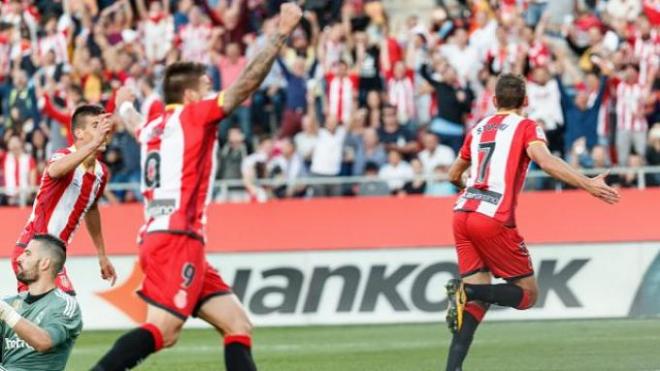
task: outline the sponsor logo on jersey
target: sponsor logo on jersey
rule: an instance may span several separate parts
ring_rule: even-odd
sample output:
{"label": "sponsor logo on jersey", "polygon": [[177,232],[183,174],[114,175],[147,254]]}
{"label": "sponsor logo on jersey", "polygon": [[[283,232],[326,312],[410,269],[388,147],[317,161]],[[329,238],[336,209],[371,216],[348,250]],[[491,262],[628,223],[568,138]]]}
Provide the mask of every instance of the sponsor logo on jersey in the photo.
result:
{"label": "sponsor logo on jersey", "polygon": [[21,339],[16,335],[15,335],[11,338],[5,338],[4,341],[4,350],[28,349],[34,351],[34,348],[28,344],[28,343]]}
{"label": "sponsor logo on jersey", "polygon": [[161,216],[168,215],[174,212],[176,205],[175,199],[158,199],[150,202],[147,206],[147,215],[150,217],[156,217]]}

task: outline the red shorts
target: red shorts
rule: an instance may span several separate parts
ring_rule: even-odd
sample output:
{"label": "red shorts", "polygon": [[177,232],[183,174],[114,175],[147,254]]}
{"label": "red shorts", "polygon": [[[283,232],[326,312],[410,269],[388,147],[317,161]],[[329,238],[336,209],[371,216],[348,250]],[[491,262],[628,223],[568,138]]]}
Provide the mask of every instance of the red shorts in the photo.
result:
{"label": "red shorts", "polygon": [[217,271],[206,260],[203,242],[185,234],[165,233],[153,233],[145,235],[140,250],[140,264],[145,276],[138,295],[148,303],[165,310],[184,320],[191,315],[195,315],[204,302],[213,297],[232,293],[230,286],[226,284]]}
{"label": "red shorts", "polygon": [[458,257],[459,273],[463,278],[478,272],[491,272],[494,276],[508,280],[513,280],[529,276],[534,274],[530,256],[523,239],[518,233],[517,228],[507,227],[502,223],[492,218],[477,212],[454,212],[453,229]]}
{"label": "red shorts", "polygon": [[[56,286],[61,290],[68,294],[75,296],[76,294],[70,279],[67,274],[65,266],[58,274],[55,281]],[[14,248],[11,259],[11,262],[14,273],[17,274],[18,272],[18,267],[17,260],[19,256],[23,253],[24,247],[17,244]],[[28,286],[20,281],[17,281],[17,289],[19,293],[23,292],[28,290]]]}

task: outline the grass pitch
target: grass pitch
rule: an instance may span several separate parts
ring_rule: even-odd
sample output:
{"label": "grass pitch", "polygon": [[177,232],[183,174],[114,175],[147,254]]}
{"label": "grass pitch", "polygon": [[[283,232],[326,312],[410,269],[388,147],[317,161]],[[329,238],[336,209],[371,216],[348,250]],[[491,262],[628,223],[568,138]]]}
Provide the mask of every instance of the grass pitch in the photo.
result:
{"label": "grass pitch", "polygon": [[[531,371],[536,370],[592,370],[596,371],[615,370],[660,370],[660,319],[642,320],[596,320],[513,322],[486,322],[478,329],[472,349],[464,366],[465,370]],[[277,328],[258,328],[254,335],[254,353],[259,371],[443,371],[450,336],[443,323],[431,324],[323,327]],[[224,370],[220,337],[213,330],[186,330],[177,345],[149,358],[137,370],[199,371],[206,370]],[[121,332],[113,331],[87,331],[79,338],[66,370],[78,371],[86,370],[107,351]]]}

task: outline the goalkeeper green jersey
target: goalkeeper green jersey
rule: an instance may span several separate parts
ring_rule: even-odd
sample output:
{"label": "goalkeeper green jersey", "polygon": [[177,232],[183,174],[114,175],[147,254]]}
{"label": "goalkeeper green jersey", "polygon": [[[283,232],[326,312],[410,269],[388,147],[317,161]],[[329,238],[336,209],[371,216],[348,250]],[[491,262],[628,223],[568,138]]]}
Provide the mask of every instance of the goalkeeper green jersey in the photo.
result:
{"label": "goalkeeper green jersey", "polygon": [[23,317],[46,331],[50,336],[53,346],[49,351],[42,353],[38,352],[23,340],[4,322],[0,322],[0,332],[2,336],[0,366],[0,370],[5,369],[9,371],[60,371],[64,370],[74,344],[82,329],[81,313],[77,301],[71,296],[56,288],[48,293],[37,296],[29,296],[26,292],[4,299],[9,304]]}

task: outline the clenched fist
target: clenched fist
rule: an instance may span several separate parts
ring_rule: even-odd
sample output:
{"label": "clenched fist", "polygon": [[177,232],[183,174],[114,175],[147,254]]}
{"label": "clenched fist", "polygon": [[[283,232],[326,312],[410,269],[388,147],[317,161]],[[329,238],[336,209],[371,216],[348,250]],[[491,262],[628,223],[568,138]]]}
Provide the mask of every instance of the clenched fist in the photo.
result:
{"label": "clenched fist", "polygon": [[288,3],[281,4],[279,19],[279,25],[278,25],[280,33],[287,35],[291,34],[298,24],[302,16],[302,11],[300,7],[294,3]]}

